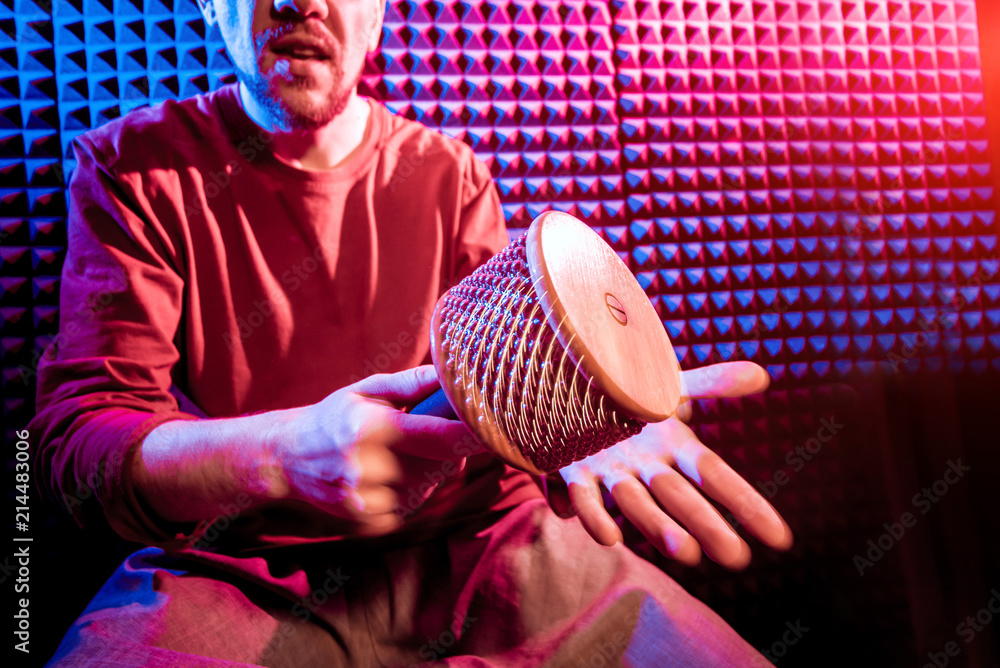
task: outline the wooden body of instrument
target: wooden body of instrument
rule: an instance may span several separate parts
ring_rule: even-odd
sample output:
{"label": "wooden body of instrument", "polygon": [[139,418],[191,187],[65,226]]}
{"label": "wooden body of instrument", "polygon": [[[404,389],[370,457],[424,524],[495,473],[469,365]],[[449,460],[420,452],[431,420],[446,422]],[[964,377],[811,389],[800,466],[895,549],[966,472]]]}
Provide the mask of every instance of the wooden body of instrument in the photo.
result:
{"label": "wooden body of instrument", "polygon": [[525,234],[440,298],[431,321],[432,355],[446,397],[457,414],[488,449],[512,466],[537,474],[550,473],[637,433],[646,422],[665,420],[674,412],[680,397],[679,367],[666,331],[645,293],[617,254],[590,228],[566,213],[548,212],[538,217]]}

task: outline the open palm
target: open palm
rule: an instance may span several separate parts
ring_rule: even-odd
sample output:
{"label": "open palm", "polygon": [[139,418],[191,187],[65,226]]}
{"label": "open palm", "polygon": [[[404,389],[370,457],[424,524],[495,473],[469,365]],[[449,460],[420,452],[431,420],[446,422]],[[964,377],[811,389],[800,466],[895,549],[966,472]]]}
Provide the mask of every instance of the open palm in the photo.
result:
{"label": "open palm", "polygon": [[682,398],[677,413],[665,422],[648,424],[641,433],[599,453],[563,468],[559,473],[566,486],[546,484],[550,502],[561,515],[576,514],[588,532],[601,544],[610,545],[622,540],[622,534],[603,503],[600,486],[607,487],[620,510],[661,553],[686,564],[698,564],[703,550],[713,560],[733,570],[745,567],[750,561],[750,548],[705,497],[710,497],[732,512],[751,534],[775,549],[787,549],[793,541],[789,526],[766,500],[715,453],[706,447],[684,422],[690,417],[692,399],[740,397],[765,390],[770,380],[763,368],[750,362],[730,362],[681,372]]}

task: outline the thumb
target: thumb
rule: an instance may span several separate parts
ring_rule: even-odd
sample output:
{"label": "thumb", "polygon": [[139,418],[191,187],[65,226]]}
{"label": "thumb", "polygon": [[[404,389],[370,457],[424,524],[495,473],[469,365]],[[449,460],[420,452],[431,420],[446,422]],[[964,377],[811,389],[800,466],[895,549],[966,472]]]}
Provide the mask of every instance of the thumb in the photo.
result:
{"label": "thumb", "polygon": [[725,398],[740,397],[760,392],[766,389],[770,381],[768,374],[761,366],[749,361],[720,363],[681,372],[682,395],[681,404],[691,399],[710,398]]}
{"label": "thumb", "polygon": [[433,365],[423,365],[397,373],[375,374],[355,383],[353,392],[374,399],[380,399],[395,405],[415,405],[441,387]]}

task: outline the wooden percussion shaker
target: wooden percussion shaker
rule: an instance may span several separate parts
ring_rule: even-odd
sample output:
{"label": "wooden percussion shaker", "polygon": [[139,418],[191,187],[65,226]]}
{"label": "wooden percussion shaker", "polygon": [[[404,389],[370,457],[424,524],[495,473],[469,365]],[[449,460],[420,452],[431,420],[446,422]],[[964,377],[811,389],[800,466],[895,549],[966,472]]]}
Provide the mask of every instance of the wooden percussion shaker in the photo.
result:
{"label": "wooden percussion shaker", "polygon": [[439,299],[431,321],[432,359],[451,407],[486,448],[511,466],[539,475],[552,472],[638,433],[645,423],[666,420],[676,409],[680,396],[679,366],[667,334],[649,299],[618,255],[591,229],[571,215],[551,211],[537,217],[525,233]]}

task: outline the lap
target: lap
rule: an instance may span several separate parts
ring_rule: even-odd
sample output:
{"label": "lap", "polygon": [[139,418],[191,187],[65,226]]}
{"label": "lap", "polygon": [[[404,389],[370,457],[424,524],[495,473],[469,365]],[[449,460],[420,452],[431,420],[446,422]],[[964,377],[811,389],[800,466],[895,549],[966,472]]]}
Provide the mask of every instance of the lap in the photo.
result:
{"label": "lap", "polygon": [[720,618],[655,567],[620,545],[608,549],[595,543],[574,520],[559,520],[542,501],[529,502],[490,522],[466,527],[440,538],[400,547],[387,542],[280,549],[263,556],[240,557],[187,552],[171,555],[150,547],[131,556],[116,572],[67,635],[51,665],[278,666],[519,666],[769,666]]}
{"label": "lap", "polygon": [[766,666],[770,665],[712,610],[686,592],[674,580],[621,544],[608,548],[595,543],[576,520],[559,520],[542,501],[523,505],[492,528],[486,548],[454,600],[474,600],[467,607],[478,612],[484,623],[471,627],[460,650],[468,649],[470,654],[504,656],[513,651],[519,660],[509,665],[582,666]]}
{"label": "lap", "polygon": [[[294,623],[295,618],[281,598],[239,586],[228,579],[199,574],[181,559],[165,554],[157,548],[147,548],[131,555],[120,566],[70,629],[49,665],[56,666],[182,666],[229,667],[263,665],[288,666],[319,665],[336,646],[326,631]],[[285,643],[286,638],[294,632],[305,642]]]}

